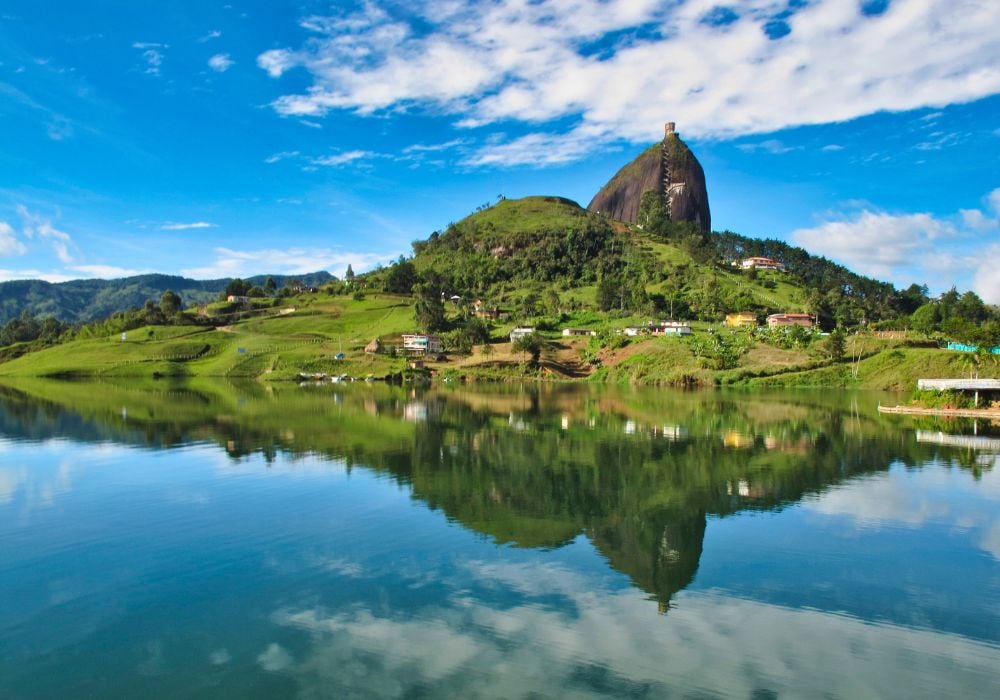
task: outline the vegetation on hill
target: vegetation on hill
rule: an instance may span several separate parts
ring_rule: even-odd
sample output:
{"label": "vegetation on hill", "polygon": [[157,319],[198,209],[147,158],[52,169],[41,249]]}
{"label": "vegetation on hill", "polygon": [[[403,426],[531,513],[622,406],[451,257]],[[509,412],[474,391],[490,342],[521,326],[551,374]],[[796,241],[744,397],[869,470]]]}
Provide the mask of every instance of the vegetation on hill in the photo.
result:
{"label": "vegetation on hill", "polygon": [[[912,373],[885,370],[890,352],[898,365],[962,374],[966,363],[958,359],[941,364],[931,348],[946,338],[990,347],[997,343],[998,313],[973,294],[953,290],[934,302],[920,286],[901,291],[777,241],[754,241],[732,233],[706,234],[693,224],[668,220],[660,197],[644,197],[639,226],[621,224],[555,196],[498,201],[414,244],[414,255],[368,273],[331,278],[317,290],[308,276],[296,281],[276,277],[218,281],[209,301],[192,304],[182,291],[166,290],[136,306],[87,323],[68,323],[25,310],[0,327],[0,375],[63,376],[211,376],[292,379],[304,374],[399,376],[408,371],[401,334],[421,331],[441,335],[445,356],[428,358],[432,368],[445,373],[501,378],[531,376],[634,383],[710,384],[754,382],[902,386]],[[760,321],[767,313],[798,311],[816,314],[830,336],[806,329],[730,329],[721,324],[725,314],[750,311]],[[687,320],[696,330],[691,338],[627,338],[622,330],[667,317]],[[742,269],[731,262],[752,254],[775,258],[787,265],[787,272]],[[530,326],[536,332],[514,343],[507,342],[514,326]],[[566,327],[589,329],[594,335],[564,339],[559,331]],[[872,331],[909,328],[879,339]],[[993,357],[981,353],[970,355],[987,364]],[[364,351],[374,338],[375,353]]]}
{"label": "vegetation on hill", "polygon": [[[232,279],[199,280],[160,274],[148,274],[111,280],[91,279],[54,283],[37,280],[20,280],[0,282],[0,324],[4,324],[27,311],[38,318],[51,317],[69,323],[85,323],[106,318],[115,313],[142,307],[148,300],[158,300],[167,289],[177,293],[189,304],[208,303],[215,300]],[[278,287],[296,284],[319,286],[334,279],[328,272],[322,271],[296,277],[272,275]],[[251,285],[263,286],[266,282],[266,274],[248,279]]]}

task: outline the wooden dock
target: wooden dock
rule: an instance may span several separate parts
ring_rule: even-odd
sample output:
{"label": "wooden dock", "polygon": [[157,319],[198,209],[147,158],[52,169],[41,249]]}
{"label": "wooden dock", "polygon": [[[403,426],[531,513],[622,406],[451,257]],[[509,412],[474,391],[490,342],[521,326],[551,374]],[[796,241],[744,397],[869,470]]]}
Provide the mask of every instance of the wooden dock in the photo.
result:
{"label": "wooden dock", "polygon": [[977,418],[991,420],[1000,420],[1000,409],[925,408],[912,406],[886,406],[878,405],[879,413],[955,417]]}

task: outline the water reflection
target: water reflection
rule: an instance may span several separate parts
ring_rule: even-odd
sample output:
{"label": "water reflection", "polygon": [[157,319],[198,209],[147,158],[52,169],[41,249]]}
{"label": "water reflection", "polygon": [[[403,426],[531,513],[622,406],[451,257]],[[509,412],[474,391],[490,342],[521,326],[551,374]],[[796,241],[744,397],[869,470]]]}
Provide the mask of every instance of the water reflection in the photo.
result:
{"label": "water reflection", "polygon": [[[245,641],[213,633],[196,645],[202,662],[220,674],[258,672],[295,680],[299,693],[321,695],[324,687],[348,688],[358,695],[454,694],[621,694],[661,696],[669,689],[685,693],[806,695],[828,681],[839,696],[895,694],[901,674],[917,696],[948,688],[987,690],[997,658],[1000,482],[994,469],[996,428],[979,424],[971,442],[960,424],[926,425],[876,414],[877,396],[846,397],[832,393],[642,392],[571,386],[429,390],[376,386],[132,385],[29,382],[0,388],[0,454],[15,456],[0,466],[0,518],[13,514],[25,543],[8,561],[6,572],[21,573],[55,515],[38,512],[63,501],[109,512],[125,524],[140,518],[149,572],[134,560],[96,583],[86,575],[64,578],[60,600],[88,600],[172,571],[179,561],[192,567],[184,584],[221,592],[259,581],[258,601],[233,600],[233,615],[257,621]],[[0,636],[52,613],[22,580],[15,597],[22,612],[0,605]],[[154,635],[135,664],[152,678],[171,664],[171,642]],[[949,544],[915,562],[923,538]],[[981,592],[981,604],[958,603],[965,586]],[[88,479],[91,503],[80,505],[76,479]],[[235,566],[252,555],[263,557],[252,573]],[[115,528],[101,544],[131,542]],[[350,479],[352,485],[334,498],[326,489]],[[230,483],[217,483],[204,474],[205,464]],[[98,605],[91,612],[93,625],[110,611]],[[93,633],[85,625],[70,637],[85,640]],[[210,621],[223,613],[195,606]]]}

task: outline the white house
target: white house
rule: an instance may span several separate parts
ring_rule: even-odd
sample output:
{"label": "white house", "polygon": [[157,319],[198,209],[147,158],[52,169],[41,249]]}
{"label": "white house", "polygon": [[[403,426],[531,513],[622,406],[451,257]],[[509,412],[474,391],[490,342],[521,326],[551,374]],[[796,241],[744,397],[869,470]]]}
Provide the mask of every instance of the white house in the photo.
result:
{"label": "white house", "polygon": [[771,269],[781,271],[785,271],[785,267],[783,263],[766,257],[749,257],[742,260],[741,265],[742,269]]}
{"label": "white house", "polygon": [[535,327],[515,327],[510,333],[510,342],[516,342],[520,338],[529,336],[535,333]]}
{"label": "white house", "polygon": [[435,335],[413,334],[403,334],[403,350],[412,354],[435,354],[443,351],[443,345],[440,337]]}

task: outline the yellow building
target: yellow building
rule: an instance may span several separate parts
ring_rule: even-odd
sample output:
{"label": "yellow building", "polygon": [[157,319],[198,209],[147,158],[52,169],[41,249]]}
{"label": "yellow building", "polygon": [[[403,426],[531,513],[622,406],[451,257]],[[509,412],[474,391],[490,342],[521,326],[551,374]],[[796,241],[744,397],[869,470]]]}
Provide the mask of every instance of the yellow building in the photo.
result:
{"label": "yellow building", "polygon": [[750,312],[739,312],[737,313],[731,313],[726,315],[725,322],[727,326],[737,327],[744,326],[757,326],[757,319],[755,314]]}

